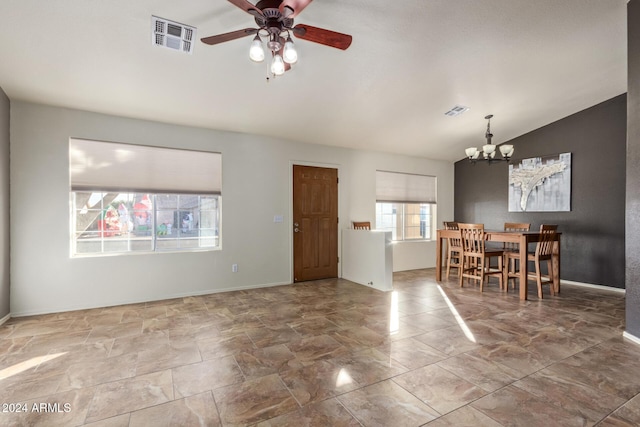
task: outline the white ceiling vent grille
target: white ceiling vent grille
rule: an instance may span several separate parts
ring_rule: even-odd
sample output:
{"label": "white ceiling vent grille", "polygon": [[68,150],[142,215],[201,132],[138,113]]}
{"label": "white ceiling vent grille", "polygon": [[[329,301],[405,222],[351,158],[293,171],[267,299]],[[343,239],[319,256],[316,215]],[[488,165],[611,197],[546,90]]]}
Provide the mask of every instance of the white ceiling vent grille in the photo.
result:
{"label": "white ceiling vent grille", "polygon": [[174,50],[180,51],[191,54],[193,50],[193,42],[196,32],[196,28],[158,17],[152,16],[152,29],[151,40],[154,45],[168,48]]}
{"label": "white ceiling vent grille", "polygon": [[458,105],[457,105],[453,107],[448,111],[444,113],[444,114],[448,116],[456,116],[461,114],[469,110],[469,107]]}

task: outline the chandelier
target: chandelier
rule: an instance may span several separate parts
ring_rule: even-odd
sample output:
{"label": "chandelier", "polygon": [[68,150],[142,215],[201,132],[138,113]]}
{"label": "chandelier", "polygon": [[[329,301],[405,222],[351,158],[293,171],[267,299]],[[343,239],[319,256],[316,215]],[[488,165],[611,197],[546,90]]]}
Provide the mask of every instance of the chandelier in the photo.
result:
{"label": "chandelier", "polygon": [[[474,163],[479,160],[484,160],[490,163],[494,161],[509,161],[514,152],[514,148],[513,145],[507,144],[503,144],[498,147],[503,158],[495,158],[496,152],[496,145],[492,144],[492,139],[493,135],[490,129],[490,119],[494,116],[491,114],[484,117],[488,121],[485,136],[487,143],[482,146],[482,150],[479,150],[475,147],[466,148],[465,152],[470,162]],[[479,158],[482,152],[483,157]]]}

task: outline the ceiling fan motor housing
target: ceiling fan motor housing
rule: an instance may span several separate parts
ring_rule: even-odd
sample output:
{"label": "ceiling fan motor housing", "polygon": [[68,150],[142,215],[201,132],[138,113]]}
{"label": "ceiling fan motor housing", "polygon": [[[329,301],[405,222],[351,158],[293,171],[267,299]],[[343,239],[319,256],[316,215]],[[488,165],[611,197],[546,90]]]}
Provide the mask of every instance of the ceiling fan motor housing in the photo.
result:
{"label": "ceiling fan motor housing", "polygon": [[256,24],[260,27],[266,30],[271,34],[280,34],[285,29],[291,28],[293,24],[293,19],[285,17],[279,10],[282,0],[261,0],[255,6],[262,11],[263,16],[255,15]]}

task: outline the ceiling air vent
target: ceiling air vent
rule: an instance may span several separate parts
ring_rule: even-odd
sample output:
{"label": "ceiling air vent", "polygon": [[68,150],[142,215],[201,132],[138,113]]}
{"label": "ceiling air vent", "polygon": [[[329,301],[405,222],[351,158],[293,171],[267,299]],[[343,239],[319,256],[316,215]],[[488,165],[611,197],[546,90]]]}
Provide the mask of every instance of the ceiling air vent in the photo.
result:
{"label": "ceiling air vent", "polygon": [[461,114],[469,110],[469,107],[458,105],[457,105],[453,107],[448,111],[444,113],[444,114],[448,116],[456,116]]}
{"label": "ceiling air vent", "polygon": [[152,16],[152,31],[151,40],[154,45],[168,48],[174,50],[180,51],[191,54],[193,50],[193,39],[195,38],[196,28],[158,17]]}

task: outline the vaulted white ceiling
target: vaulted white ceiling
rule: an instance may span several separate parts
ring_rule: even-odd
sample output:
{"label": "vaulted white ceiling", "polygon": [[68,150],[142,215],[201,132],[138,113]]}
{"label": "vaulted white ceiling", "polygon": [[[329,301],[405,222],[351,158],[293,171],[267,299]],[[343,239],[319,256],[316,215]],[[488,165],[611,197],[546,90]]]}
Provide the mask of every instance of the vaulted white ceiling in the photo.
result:
{"label": "vaulted white ceiling", "polygon": [[[225,0],[55,0],[1,0],[0,5],[0,84],[9,98],[149,120],[279,137],[295,141],[376,150],[453,161],[463,158],[465,147],[482,145],[487,114],[493,114],[494,143],[500,143],[626,92],[626,0],[314,0],[294,21],[353,35],[353,44],[346,52],[303,40],[296,41],[300,59],[290,72],[266,83],[266,64],[255,64],[247,58],[251,36],[210,47],[197,40],[192,56],[157,47],[151,44],[151,15],[197,27],[197,38],[255,26],[253,17]],[[458,118],[443,114],[457,103],[471,108]]]}

